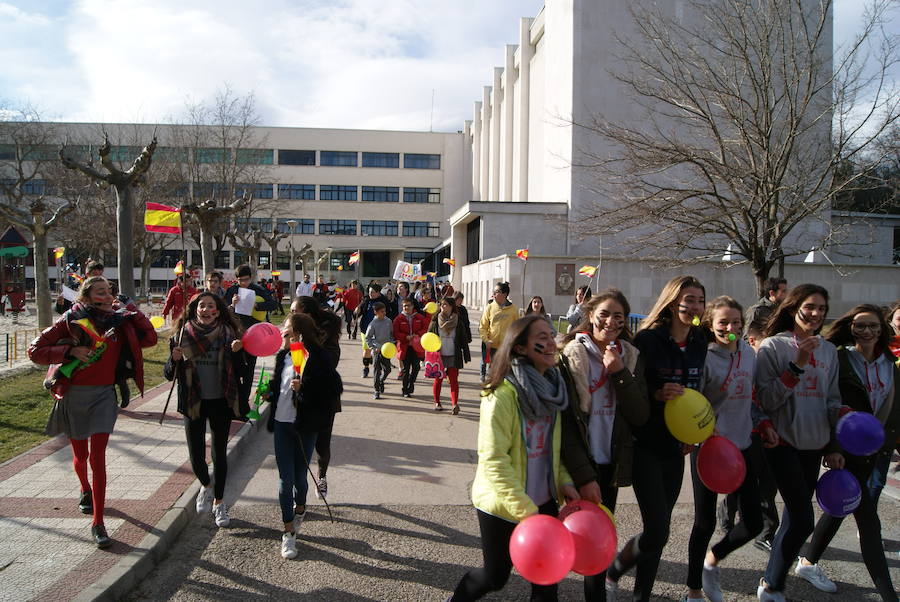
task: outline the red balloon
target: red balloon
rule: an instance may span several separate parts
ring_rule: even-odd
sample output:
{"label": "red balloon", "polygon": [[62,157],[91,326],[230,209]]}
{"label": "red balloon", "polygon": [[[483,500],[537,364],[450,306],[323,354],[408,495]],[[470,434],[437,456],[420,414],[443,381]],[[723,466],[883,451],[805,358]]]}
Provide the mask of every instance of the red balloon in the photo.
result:
{"label": "red balloon", "polygon": [[261,357],[274,355],[282,347],[282,335],[280,330],[273,324],[266,322],[260,322],[251,326],[244,334],[242,338],[243,347],[246,352],[255,356]]}
{"label": "red balloon", "polygon": [[741,451],[727,438],[720,436],[711,436],[701,445],[697,458],[697,470],[700,480],[708,489],[717,493],[726,494],[731,493],[738,489],[744,481],[746,474],[746,465]]}
{"label": "red balloon", "polygon": [[572,570],[580,575],[595,575],[607,569],[615,558],[617,547],[617,536],[615,527],[612,521],[604,511],[598,507],[594,506],[599,512],[587,511],[574,512],[565,518],[564,525],[572,535],[575,548],[575,560]]}
{"label": "red balloon", "polygon": [[559,521],[565,521],[566,518],[575,512],[584,511],[591,513],[606,514],[598,505],[583,499],[569,501],[560,511],[557,517]]}
{"label": "red balloon", "polygon": [[425,350],[421,343],[420,335],[415,335],[411,340],[411,345],[417,354],[424,356]]}
{"label": "red balloon", "polygon": [[523,578],[538,585],[550,585],[561,581],[572,568],[575,558],[575,547],[572,535],[560,521],[548,515],[535,514],[520,522],[513,531],[509,546],[511,561]]}

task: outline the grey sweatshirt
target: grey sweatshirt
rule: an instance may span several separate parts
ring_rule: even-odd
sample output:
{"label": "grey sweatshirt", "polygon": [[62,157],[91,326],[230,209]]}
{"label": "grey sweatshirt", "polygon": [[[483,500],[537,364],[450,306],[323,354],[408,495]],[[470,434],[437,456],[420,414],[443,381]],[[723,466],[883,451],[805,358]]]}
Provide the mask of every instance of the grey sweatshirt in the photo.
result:
{"label": "grey sweatshirt", "polygon": [[796,358],[797,346],[793,332],[783,332],[765,339],[762,343],[757,357],[755,382],[757,397],[763,409],[769,416],[777,432],[784,442],[798,449],[810,450],[823,448],[828,442],[842,404],[838,384],[838,364],[836,347],[822,338],[800,378],[793,378],[787,365]]}
{"label": "grey sweatshirt", "polygon": [[711,404],[716,416],[716,427],[720,435],[727,438],[741,450],[747,449],[751,445],[753,390],[756,358],[753,349],[742,339],[737,339],[737,350],[733,353],[726,348],[713,341],[708,347],[701,385],[701,391]]}
{"label": "grey sweatshirt", "polygon": [[365,340],[370,349],[380,354],[380,348],[384,343],[394,341],[393,332],[393,324],[391,320],[387,318],[381,319],[375,318],[369,324],[365,334]]}

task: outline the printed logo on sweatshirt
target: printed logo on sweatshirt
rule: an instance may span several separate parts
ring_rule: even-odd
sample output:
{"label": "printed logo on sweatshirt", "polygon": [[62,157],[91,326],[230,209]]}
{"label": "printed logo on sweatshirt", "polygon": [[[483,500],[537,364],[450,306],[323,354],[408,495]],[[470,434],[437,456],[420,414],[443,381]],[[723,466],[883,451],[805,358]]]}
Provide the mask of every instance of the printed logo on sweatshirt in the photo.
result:
{"label": "printed logo on sweatshirt", "polygon": [[525,427],[527,457],[530,459],[538,458],[548,452],[549,447],[548,436],[550,430],[551,418],[550,416],[536,418],[532,421],[527,419]]}

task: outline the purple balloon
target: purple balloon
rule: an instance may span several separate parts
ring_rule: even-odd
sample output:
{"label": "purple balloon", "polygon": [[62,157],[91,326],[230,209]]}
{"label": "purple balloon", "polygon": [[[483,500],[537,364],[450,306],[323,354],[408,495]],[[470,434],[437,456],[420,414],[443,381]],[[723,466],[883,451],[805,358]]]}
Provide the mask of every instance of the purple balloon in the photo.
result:
{"label": "purple balloon", "polygon": [[834,469],[826,471],[819,479],[816,488],[816,499],[821,509],[828,514],[837,517],[844,517],[852,513],[860,504],[862,492],[859,483],[854,475],[845,469]]}
{"label": "purple balloon", "polygon": [[883,446],[885,437],[883,426],[875,416],[867,412],[855,411],[847,414],[838,421],[836,428],[836,437],[842,448],[852,455],[861,456],[866,456],[874,454]]}

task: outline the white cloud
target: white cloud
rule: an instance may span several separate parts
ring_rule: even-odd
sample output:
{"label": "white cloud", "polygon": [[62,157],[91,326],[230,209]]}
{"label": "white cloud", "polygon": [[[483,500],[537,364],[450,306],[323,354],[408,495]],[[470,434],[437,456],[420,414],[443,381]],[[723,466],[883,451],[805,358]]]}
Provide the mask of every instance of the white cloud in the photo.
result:
{"label": "white cloud", "polygon": [[6,2],[0,2],[0,21],[3,21],[34,26],[43,26],[49,23],[49,19],[45,15],[35,12],[26,12],[15,6]]}

